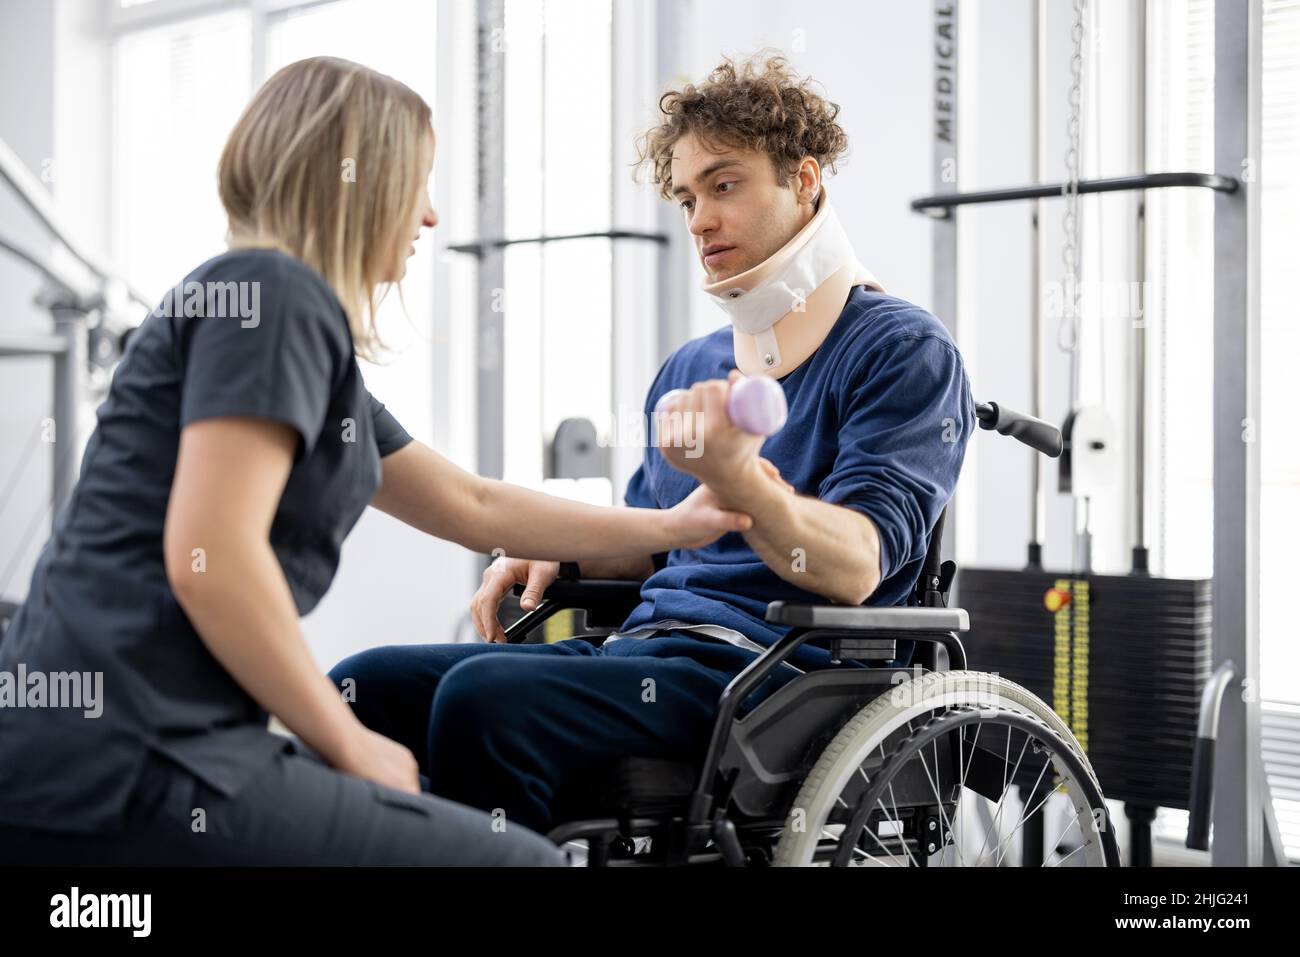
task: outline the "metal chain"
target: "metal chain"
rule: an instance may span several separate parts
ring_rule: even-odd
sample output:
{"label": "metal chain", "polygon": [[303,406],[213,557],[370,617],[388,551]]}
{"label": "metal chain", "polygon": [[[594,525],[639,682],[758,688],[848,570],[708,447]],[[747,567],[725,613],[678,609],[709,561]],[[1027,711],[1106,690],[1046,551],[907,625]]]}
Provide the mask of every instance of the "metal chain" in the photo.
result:
{"label": "metal chain", "polygon": [[1063,192],[1066,201],[1063,222],[1065,237],[1062,254],[1065,268],[1063,297],[1064,315],[1058,334],[1058,344],[1063,351],[1072,353],[1077,347],[1079,328],[1079,260],[1080,228],[1078,192],[1080,153],[1084,23],[1086,0],[1073,0],[1074,17],[1071,34],[1073,46],[1071,62],[1071,87],[1069,93],[1070,112],[1067,124],[1068,146],[1065,154],[1066,182]]}

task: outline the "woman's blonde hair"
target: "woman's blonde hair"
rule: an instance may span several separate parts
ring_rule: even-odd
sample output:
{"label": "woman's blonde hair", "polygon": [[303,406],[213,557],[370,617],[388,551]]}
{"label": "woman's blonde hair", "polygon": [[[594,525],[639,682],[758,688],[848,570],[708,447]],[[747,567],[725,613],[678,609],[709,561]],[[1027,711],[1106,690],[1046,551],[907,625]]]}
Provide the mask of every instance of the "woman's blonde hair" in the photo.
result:
{"label": "woman's blonde hair", "polygon": [[409,217],[424,186],[421,159],[422,138],[431,134],[431,110],[422,98],[403,83],[348,60],[315,56],[283,67],[259,89],[234,127],[223,150],[218,169],[219,193],[229,219],[229,243],[235,247],[276,247],[310,265],[326,279],[345,308],[357,353],[371,358],[382,344],[375,329],[375,316],[394,263],[400,263],[409,240]]}

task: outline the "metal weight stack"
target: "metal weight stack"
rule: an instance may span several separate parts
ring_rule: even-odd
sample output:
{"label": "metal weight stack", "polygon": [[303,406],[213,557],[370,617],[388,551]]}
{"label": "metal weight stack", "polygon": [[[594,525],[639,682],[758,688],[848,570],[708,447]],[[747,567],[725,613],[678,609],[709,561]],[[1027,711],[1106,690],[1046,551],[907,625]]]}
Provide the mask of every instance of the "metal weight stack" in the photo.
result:
{"label": "metal weight stack", "polygon": [[1150,861],[1150,826],[1156,807],[1188,809],[1201,692],[1212,671],[1211,580],[1144,577],[963,568],[959,573],[960,602],[970,613],[971,629],[966,643],[970,669],[998,673],[1036,693],[1067,722],[1087,754],[1106,797],[1123,801],[1133,827],[1131,864],[1139,866]]}

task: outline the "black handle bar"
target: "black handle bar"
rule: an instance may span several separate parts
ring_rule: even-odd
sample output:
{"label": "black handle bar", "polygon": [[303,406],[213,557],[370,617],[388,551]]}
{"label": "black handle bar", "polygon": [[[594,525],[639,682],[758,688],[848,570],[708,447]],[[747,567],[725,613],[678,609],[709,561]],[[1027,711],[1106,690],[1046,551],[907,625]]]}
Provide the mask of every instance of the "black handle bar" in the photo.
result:
{"label": "black handle bar", "polygon": [[986,430],[994,430],[1003,435],[1009,435],[1040,452],[1054,458],[1061,455],[1063,448],[1063,437],[1060,429],[1045,421],[1004,407],[994,402],[976,404],[976,412],[980,427]]}

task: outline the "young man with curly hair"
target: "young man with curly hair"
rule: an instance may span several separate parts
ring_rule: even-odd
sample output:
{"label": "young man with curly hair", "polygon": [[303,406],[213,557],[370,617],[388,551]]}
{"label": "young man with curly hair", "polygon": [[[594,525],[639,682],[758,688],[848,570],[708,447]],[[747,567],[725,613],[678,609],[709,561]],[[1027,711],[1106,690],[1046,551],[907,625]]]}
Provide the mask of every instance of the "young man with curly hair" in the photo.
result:
{"label": "young man with curly hair", "polygon": [[[527,585],[523,606],[532,608],[560,572],[559,564],[504,557],[488,568],[471,608],[483,645],[387,646],[342,661],[330,674],[342,688],[351,679],[356,713],[367,726],[412,748],[434,793],[546,830],[615,759],[628,754],[697,763],[704,756],[720,693],[734,676],[785,632],[763,620],[769,601],[903,604],[916,582],[934,523],[954,488],[976,417],[962,360],[942,324],[922,308],[887,294],[859,261],[832,208],[822,179],[848,149],[837,108],[777,56],[719,65],[703,83],[668,92],[660,99],[661,122],[640,138],[640,160],[665,198],[676,202],[705,273],[704,292],[728,315],[728,324],[679,348],[662,366],[646,397],[647,424],[659,398],[672,389],[688,390],[671,408],[697,427],[692,445],[649,446],[625,493],[627,505],[668,509],[702,483],[721,501],[754,517],[750,531],[726,535],[708,547],[581,564],[581,577],[644,580],[641,605],[601,647],[576,638],[547,645],[504,645],[496,608],[515,583]],[[725,395],[738,371],[779,381],[790,409],[785,428],[767,440],[741,432],[727,419]],[[746,710],[801,671],[831,666],[826,650],[805,645],[744,703]],[[898,666],[909,664],[912,648],[904,641]]]}

